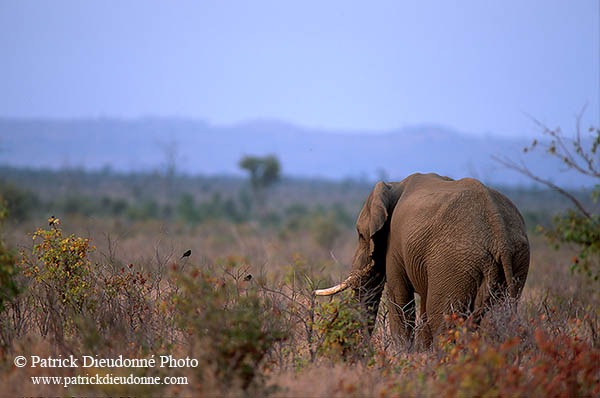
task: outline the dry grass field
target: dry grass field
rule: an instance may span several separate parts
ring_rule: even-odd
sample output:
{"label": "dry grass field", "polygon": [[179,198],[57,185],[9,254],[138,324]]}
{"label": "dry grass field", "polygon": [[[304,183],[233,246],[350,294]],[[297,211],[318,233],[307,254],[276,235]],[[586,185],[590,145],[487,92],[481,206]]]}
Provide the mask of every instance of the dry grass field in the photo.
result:
{"label": "dry grass field", "polygon": [[[15,250],[16,272],[20,293],[6,301],[0,317],[0,394],[8,396],[153,396],[157,397],[238,396],[307,397],[467,396],[600,396],[600,291],[598,283],[570,271],[572,248],[551,249],[543,236],[530,232],[532,258],[527,282],[518,306],[507,300],[489,310],[479,329],[471,327],[458,313],[447,317],[448,331],[436,338],[432,347],[424,351],[391,338],[383,305],[371,341],[364,339],[365,319],[349,297],[317,298],[311,292],[345,276],[357,241],[353,225],[331,215],[334,204],[327,203],[323,211],[305,212],[297,219],[287,218],[279,221],[210,219],[191,224],[176,218],[137,219],[99,213],[56,215],[61,221],[48,223],[49,214],[34,213],[22,221],[5,221],[2,233],[6,246]],[[197,366],[102,367],[98,366],[70,368],[16,367],[13,362],[16,357],[66,358],[70,356],[108,358],[195,358]],[[76,377],[97,375],[158,377],[161,384],[85,384]],[[344,206],[352,217],[360,206],[361,190],[356,188]],[[40,376],[61,376],[60,384],[42,383]],[[178,376],[180,384],[166,385],[164,379]],[[276,209],[284,199],[273,199],[269,205]],[[77,384],[64,387],[65,379]],[[181,255],[191,248],[191,257]]]}

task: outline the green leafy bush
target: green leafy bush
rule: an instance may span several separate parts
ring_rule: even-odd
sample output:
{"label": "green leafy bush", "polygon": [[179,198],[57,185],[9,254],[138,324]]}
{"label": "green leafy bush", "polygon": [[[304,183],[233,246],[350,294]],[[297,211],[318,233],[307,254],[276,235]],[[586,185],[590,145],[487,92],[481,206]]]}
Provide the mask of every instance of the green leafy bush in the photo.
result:
{"label": "green leafy bush", "polygon": [[334,299],[328,302],[317,305],[314,328],[320,336],[320,344],[318,348],[319,353],[333,360],[341,359],[346,360],[355,360],[369,356],[373,353],[370,352],[367,320],[362,308],[350,294],[347,294],[340,299]]}
{"label": "green leafy bush", "polygon": [[4,313],[4,304],[20,293],[16,279],[17,270],[16,263],[16,258],[14,252],[7,247],[2,237],[2,228],[4,220],[7,219],[8,211],[5,203],[0,196],[0,314]]}
{"label": "green leafy bush", "polygon": [[[579,251],[577,255],[572,258],[571,270],[575,272],[580,272],[593,280],[598,281],[600,274],[600,215],[593,215],[586,217],[573,210],[569,210],[566,214],[554,217],[554,228],[540,228],[550,240],[558,246],[562,243],[575,245]],[[596,189],[596,193],[600,192]]]}
{"label": "green leafy bush", "polygon": [[[260,369],[261,362],[276,342],[286,339],[286,333],[281,329],[280,316],[270,310],[268,301],[264,300],[254,288],[240,287],[240,281],[227,275],[216,278],[212,273],[196,271],[188,275],[179,276],[179,283],[183,288],[181,294],[175,298],[175,303],[180,312],[180,324],[202,347],[200,354],[203,361],[213,372],[224,388],[238,386],[244,389],[255,388],[262,385],[263,379]],[[205,376],[206,368],[199,369],[201,379]]]}

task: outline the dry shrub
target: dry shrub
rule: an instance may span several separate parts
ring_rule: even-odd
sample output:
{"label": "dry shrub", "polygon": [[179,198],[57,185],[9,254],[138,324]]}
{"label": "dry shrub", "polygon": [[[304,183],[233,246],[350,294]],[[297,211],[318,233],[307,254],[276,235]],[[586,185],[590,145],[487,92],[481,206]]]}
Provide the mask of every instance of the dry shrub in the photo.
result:
{"label": "dry shrub", "polygon": [[359,364],[339,363],[332,365],[314,365],[301,372],[283,372],[276,375],[271,379],[271,383],[277,386],[277,391],[272,395],[276,397],[325,397],[367,397],[372,396],[385,397],[386,386],[389,382],[389,377],[377,369],[368,367]]}
{"label": "dry shrub", "polygon": [[[505,303],[493,308],[481,328],[471,330],[464,318],[449,316],[447,320],[451,326],[439,339],[437,345],[439,364],[434,367],[437,379],[432,386],[434,393],[445,396],[558,396],[597,396],[600,392],[600,351],[590,340],[580,337],[586,334],[576,329],[585,327],[582,321],[570,320],[573,327],[570,331],[559,329],[560,320],[552,321],[544,314],[539,314],[538,319],[530,319],[529,325],[519,318],[513,303]],[[496,321],[505,318],[505,323]]]}

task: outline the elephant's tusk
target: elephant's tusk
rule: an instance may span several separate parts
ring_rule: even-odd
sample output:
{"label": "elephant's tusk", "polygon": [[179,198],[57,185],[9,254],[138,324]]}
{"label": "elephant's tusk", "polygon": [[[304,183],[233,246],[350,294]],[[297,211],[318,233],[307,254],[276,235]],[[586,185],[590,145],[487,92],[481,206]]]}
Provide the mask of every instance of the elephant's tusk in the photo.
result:
{"label": "elephant's tusk", "polygon": [[315,294],[321,296],[327,296],[335,294],[345,290],[350,286],[350,283],[351,277],[350,277],[346,279],[346,280],[339,284],[335,286],[325,289],[319,289],[315,291]]}
{"label": "elephant's tusk", "polygon": [[345,290],[355,284],[359,281],[366,275],[368,275],[374,266],[374,262],[372,261],[367,266],[356,273],[351,273],[349,277],[339,284],[329,288],[325,289],[321,289],[315,290],[315,294],[321,296],[326,296],[333,295],[340,292]]}

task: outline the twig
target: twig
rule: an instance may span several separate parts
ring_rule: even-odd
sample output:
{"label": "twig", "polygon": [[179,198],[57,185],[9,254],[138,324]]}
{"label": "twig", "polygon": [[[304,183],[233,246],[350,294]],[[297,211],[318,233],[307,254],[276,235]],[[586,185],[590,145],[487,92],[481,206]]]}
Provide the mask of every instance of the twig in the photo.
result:
{"label": "twig", "polygon": [[503,159],[496,156],[492,156],[493,159],[508,168],[519,172],[535,181],[545,185],[558,192],[570,200],[583,215],[588,219],[593,220],[592,216],[574,196],[565,190],[556,185],[548,180],[542,178],[533,174],[522,162],[521,166],[517,165],[514,161],[507,159]]}

